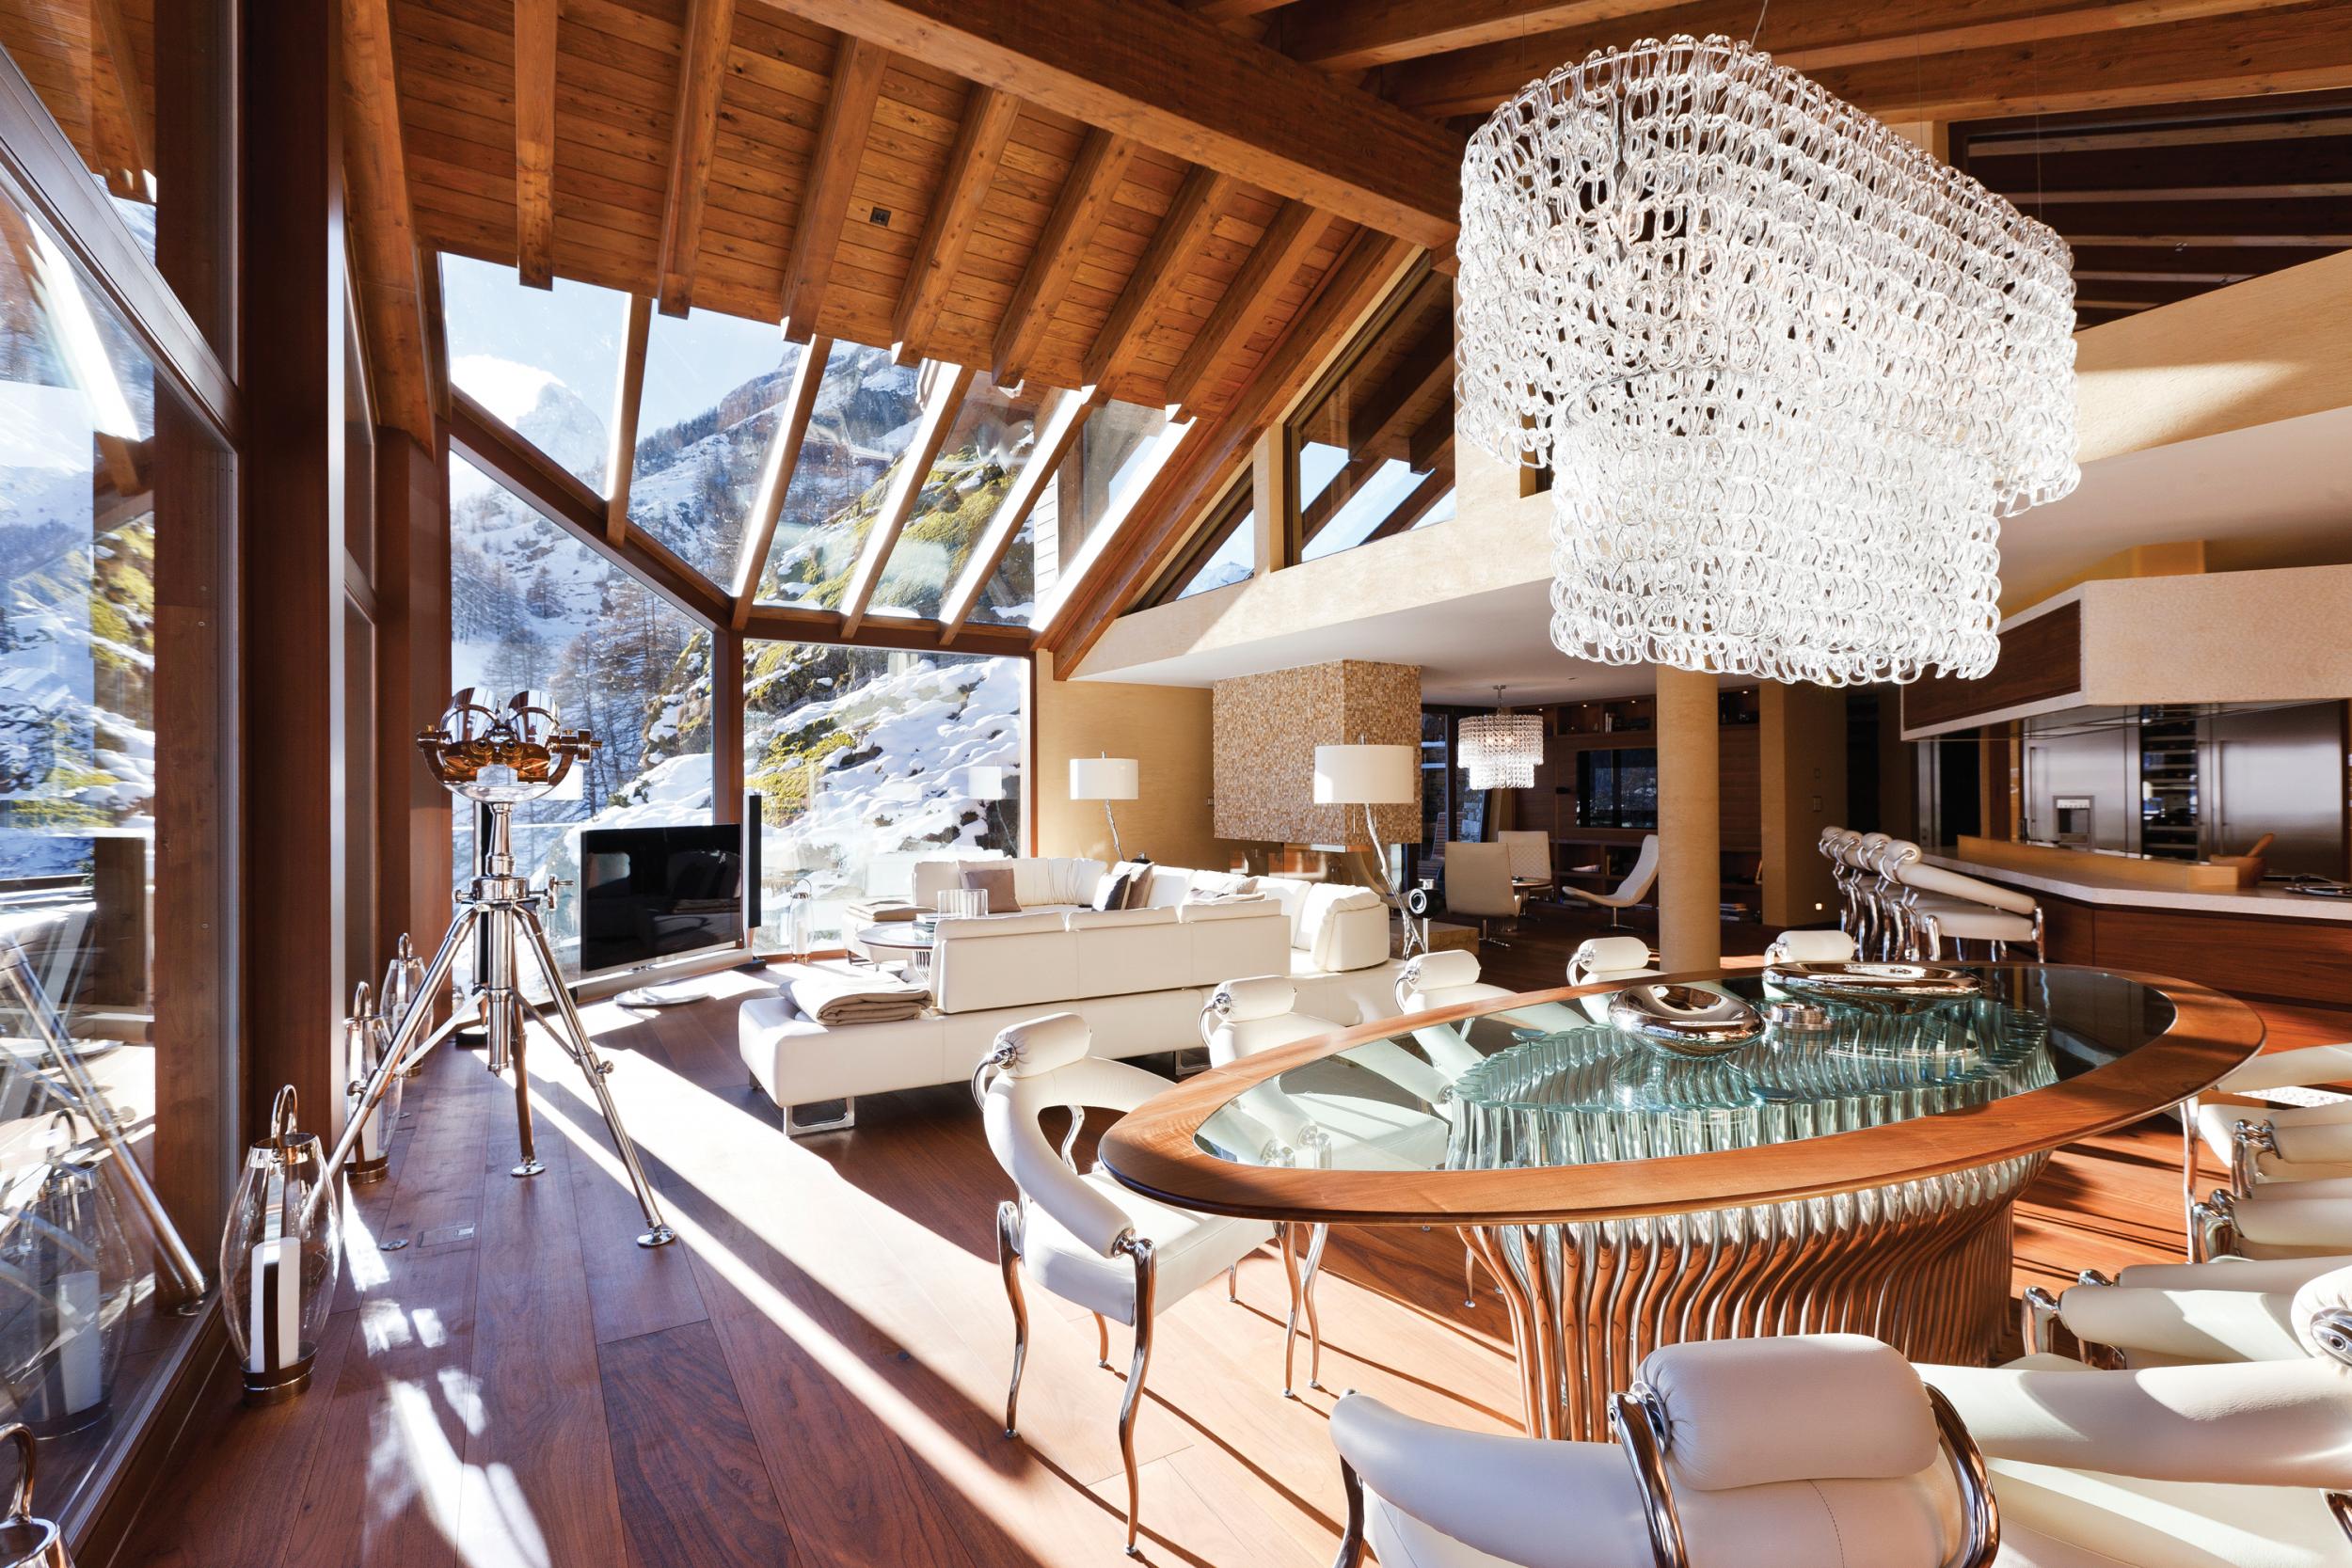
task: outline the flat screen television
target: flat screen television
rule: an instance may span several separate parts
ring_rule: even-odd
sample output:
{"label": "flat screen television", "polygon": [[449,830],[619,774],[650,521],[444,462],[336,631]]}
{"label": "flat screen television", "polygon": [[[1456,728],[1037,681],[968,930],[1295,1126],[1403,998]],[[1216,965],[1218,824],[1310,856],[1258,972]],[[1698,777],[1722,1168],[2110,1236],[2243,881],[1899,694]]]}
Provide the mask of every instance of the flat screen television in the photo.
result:
{"label": "flat screen television", "polygon": [[757,874],[745,847],[757,841],[737,823],[583,831],[580,836],[580,971],[583,975],[643,967],[665,958],[739,945],[756,916],[746,901],[756,897]]}
{"label": "flat screen television", "polygon": [[1577,822],[1581,827],[1612,829],[1655,829],[1658,825],[1657,754],[1655,748],[1629,748],[1613,750],[1581,750],[1578,759]]}

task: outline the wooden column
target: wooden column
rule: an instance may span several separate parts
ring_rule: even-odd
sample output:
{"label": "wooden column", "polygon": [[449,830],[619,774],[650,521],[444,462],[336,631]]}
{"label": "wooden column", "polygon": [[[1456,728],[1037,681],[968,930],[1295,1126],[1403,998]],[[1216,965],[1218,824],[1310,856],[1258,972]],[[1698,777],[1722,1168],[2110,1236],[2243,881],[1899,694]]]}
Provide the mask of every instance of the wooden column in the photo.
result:
{"label": "wooden column", "polygon": [[1263,576],[1291,564],[1293,472],[1287,458],[1285,429],[1278,422],[1260,434],[1251,450],[1253,576]]}
{"label": "wooden column", "polygon": [[246,443],[241,467],[240,551],[244,703],[238,735],[244,793],[242,942],[246,1021],[245,1127],[259,1127],[279,1085],[296,1086],[305,1127],[331,1136],[342,1118],[335,1026],[349,1000],[343,967],[342,718],[344,225],[340,186],[338,11],[310,0],[246,0],[244,33],[241,324]]}
{"label": "wooden column", "polygon": [[739,821],[745,784],[743,676],[743,635],[727,626],[714,628],[712,735],[714,773],[714,821]]}
{"label": "wooden column", "polygon": [[376,430],[378,646],[376,708],[380,729],[376,757],[379,809],[378,928],[388,948],[405,931],[428,961],[451,918],[453,799],[427,768],[412,738],[440,712],[451,690],[450,560],[445,459],[399,430],[381,425]]}
{"label": "wooden column", "polygon": [[1661,667],[1656,671],[1661,855],[1659,884],[1660,944],[1666,972],[1715,968],[1721,961],[1721,890],[1718,682],[1713,675]]}
{"label": "wooden column", "polygon": [[1826,859],[1819,851],[1819,835],[1825,826],[1844,824],[1847,797],[1845,692],[1822,687],[1762,682],[1758,688],[1763,921],[1775,927],[1821,924],[1836,919],[1837,891]]}

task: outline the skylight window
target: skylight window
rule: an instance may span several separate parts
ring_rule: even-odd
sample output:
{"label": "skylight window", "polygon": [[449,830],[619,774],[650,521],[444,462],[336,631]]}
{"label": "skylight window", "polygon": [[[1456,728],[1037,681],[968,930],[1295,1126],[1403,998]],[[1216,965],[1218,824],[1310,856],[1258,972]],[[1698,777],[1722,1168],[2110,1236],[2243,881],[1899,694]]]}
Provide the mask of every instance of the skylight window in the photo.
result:
{"label": "skylight window", "polygon": [[698,309],[684,318],[656,316],[650,329],[628,509],[629,520],[715,585],[731,583],[750,511],[803,348],[784,341],[779,326]]}
{"label": "skylight window", "polygon": [[1033,389],[1009,394],[986,374],[977,374],[918,495],[875,592],[872,612],[929,618],[939,616],[949,588],[961,578],[984,530],[1012,489],[1021,470],[1034,453],[1042,392]]}
{"label": "skylight window", "polygon": [[452,383],[492,416],[600,495],[611,494],[611,478],[606,471],[628,322],[628,297],[617,292],[559,278],[548,291],[522,287],[513,268],[444,254],[441,266],[446,346]]}

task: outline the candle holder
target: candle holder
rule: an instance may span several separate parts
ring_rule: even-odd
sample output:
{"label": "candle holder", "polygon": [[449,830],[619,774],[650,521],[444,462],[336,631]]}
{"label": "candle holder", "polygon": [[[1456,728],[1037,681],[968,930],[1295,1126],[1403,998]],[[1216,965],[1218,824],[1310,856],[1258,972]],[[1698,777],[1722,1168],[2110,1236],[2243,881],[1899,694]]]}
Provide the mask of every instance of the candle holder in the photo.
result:
{"label": "candle holder", "polygon": [[0,1440],[13,1443],[20,1455],[20,1471],[8,1514],[0,1520],[0,1568],[73,1568],[73,1563],[57,1525],[31,1514],[31,1496],[36,1475],[37,1444],[34,1433],[22,1422],[0,1428]]}
{"label": "candle holder", "polygon": [[405,1072],[389,1073],[388,1089],[372,1110],[361,1111],[368,1083],[389,1053],[392,1036],[384,1017],[378,1012],[369,987],[363,980],[355,989],[352,1015],[344,1021],[344,1058],[347,1071],[346,1114],[359,1122],[358,1136],[344,1168],[345,1177],[356,1186],[382,1181],[389,1173],[389,1146],[404,1095]]}
{"label": "candle holder", "polygon": [[224,1232],[220,1267],[226,1326],[243,1372],[246,1402],[258,1405],[283,1402],[301,1393],[310,1383],[318,1338],[332,1306],[340,1266],[341,1216],[320,1140],[296,1129],[297,1101],[294,1088],[281,1087],[272,1108],[268,1135],[251,1144]]}
{"label": "candle holder", "polygon": [[0,1368],[21,1420],[41,1436],[55,1436],[87,1429],[106,1418],[122,1350],[121,1325],[136,1282],[137,1265],[112,1197],[87,1150],[74,1147],[72,1116],[62,1111],[53,1119],[45,1159],[6,1196],[6,1222],[0,1222]]}
{"label": "candle holder", "polygon": [[[398,1030],[413,1006],[425,1006],[429,1015],[434,1004],[424,991],[426,966],[417,955],[409,935],[405,932],[399,937],[393,958],[389,962],[377,999],[379,1015],[387,1031]],[[401,1069],[403,1078],[414,1078],[422,1071],[424,1053],[414,1053]]]}

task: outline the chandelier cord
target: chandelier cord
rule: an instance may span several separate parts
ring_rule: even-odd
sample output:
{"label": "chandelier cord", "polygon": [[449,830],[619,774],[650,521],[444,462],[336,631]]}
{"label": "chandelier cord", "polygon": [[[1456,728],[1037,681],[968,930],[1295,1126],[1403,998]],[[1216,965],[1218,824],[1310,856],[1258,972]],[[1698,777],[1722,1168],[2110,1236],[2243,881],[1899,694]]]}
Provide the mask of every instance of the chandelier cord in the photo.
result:
{"label": "chandelier cord", "polygon": [[1770,0],[1761,0],[1758,15],[1749,43],[1751,48],[1756,47],[1760,40],[1769,8]]}

